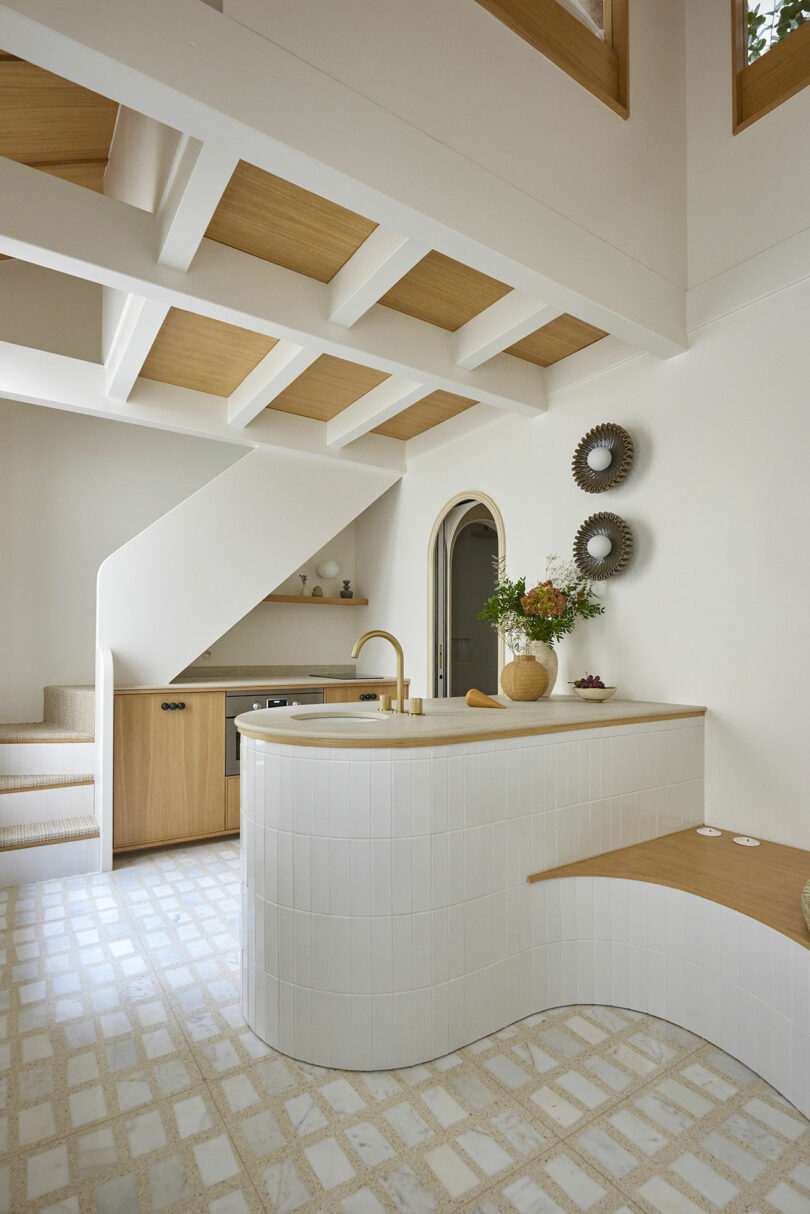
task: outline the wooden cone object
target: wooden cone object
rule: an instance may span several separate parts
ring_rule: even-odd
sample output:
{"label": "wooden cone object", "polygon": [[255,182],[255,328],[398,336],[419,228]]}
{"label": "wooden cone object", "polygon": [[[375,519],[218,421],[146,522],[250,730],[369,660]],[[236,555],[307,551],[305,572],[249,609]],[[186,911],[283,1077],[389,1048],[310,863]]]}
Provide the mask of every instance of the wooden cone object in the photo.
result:
{"label": "wooden cone object", "polygon": [[468,706],[475,708],[497,708],[502,709],[507,707],[477,689],[470,689],[467,693],[465,699]]}

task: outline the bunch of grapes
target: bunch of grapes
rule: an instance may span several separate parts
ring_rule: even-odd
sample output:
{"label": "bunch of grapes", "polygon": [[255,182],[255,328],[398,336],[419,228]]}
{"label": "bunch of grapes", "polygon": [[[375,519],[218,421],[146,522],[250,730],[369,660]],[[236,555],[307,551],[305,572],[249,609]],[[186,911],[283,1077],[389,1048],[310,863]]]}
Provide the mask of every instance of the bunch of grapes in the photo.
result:
{"label": "bunch of grapes", "polygon": [[586,674],[586,676],[574,682],[575,687],[586,689],[588,688],[605,689],[605,685],[599,675]]}

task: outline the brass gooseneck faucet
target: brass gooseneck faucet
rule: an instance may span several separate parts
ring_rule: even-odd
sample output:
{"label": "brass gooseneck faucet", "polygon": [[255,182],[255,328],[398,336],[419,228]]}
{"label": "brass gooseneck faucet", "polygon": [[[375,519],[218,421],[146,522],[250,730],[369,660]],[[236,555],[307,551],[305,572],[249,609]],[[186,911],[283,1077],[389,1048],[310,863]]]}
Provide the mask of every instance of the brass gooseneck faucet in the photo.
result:
{"label": "brass gooseneck faucet", "polygon": [[404,680],[404,657],[402,647],[398,640],[390,633],[380,630],[375,630],[364,633],[355,643],[351,656],[356,659],[365,643],[372,638],[378,637],[388,640],[394,648],[397,660],[397,698],[395,711],[400,714],[405,713]]}

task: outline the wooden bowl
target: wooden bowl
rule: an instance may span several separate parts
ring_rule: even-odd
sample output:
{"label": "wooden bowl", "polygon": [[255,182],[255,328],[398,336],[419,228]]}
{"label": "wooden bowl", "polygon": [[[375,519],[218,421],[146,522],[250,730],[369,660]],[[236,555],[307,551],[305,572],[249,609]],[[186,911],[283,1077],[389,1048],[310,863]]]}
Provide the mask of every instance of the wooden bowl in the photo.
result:
{"label": "wooden bowl", "polygon": [[596,702],[602,702],[608,700],[615,694],[617,689],[615,686],[602,688],[581,688],[574,686],[573,690],[581,699]]}

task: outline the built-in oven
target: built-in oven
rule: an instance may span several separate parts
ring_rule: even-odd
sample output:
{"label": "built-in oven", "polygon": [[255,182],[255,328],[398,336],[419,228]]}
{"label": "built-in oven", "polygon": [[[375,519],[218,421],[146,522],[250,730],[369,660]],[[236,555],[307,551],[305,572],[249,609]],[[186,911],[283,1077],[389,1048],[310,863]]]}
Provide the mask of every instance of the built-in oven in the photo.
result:
{"label": "built-in oven", "polygon": [[267,708],[278,708],[302,705],[322,704],[324,700],[323,689],[306,689],[285,690],[268,689],[245,692],[226,693],[226,735],[225,776],[238,775],[240,771],[240,735],[235,724],[235,718],[243,713]]}

